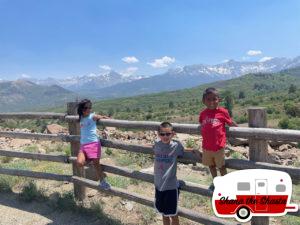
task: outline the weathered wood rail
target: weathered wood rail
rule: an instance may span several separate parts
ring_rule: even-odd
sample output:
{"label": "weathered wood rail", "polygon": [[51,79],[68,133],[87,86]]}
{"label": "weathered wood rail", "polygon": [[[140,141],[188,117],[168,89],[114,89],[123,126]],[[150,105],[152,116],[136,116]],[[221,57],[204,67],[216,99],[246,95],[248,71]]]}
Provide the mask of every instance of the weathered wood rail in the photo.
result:
{"label": "weathered wood rail", "polygon": [[[45,179],[74,182],[74,196],[79,199],[84,199],[85,195],[85,191],[84,187],[99,189],[97,182],[88,179],[83,177],[84,173],[77,168],[75,162],[79,144],[79,139],[78,116],[74,115],[76,111],[76,104],[72,103],[68,103],[68,114],[58,113],[0,113],[0,119],[57,119],[69,123],[69,135],[39,134],[18,132],[0,131],[0,137],[16,138],[70,142],[71,146],[72,156],[41,154],[7,150],[0,150],[0,156],[23,158],[64,163],[72,163],[73,167],[73,175],[64,175],[21,170],[0,168],[0,174],[29,177],[41,179]],[[237,127],[233,127],[227,128],[227,137],[244,138],[249,139],[249,150],[250,160],[230,159],[226,159],[226,167],[234,169],[241,169],[260,168],[285,171],[290,174],[294,183],[300,182],[300,168],[284,166],[267,163],[267,155],[266,140],[299,142],[300,138],[300,131],[294,130],[286,130],[266,128],[266,115],[263,109],[259,108],[249,109],[249,128]],[[108,119],[99,121],[100,125],[120,128],[150,130],[156,130],[161,122],[137,121],[131,121]],[[136,179],[147,182],[153,183],[154,179],[153,174],[132,170],[127,168],[103,164],[103,170],[109,173]],[[100,139],[102,146],[138,153],[148,154],[153,155],[151,146],[143,146],[116,141]],[[191,210],[180,208],[179,215],[197,222],[205,224],[237,224],[225,220],[195,212]],[[152,207],[153,205],[153,199],[128,192],[119,188],[112,187],[112,190],[104,191],[110,194],[124,198]],[[183,191],[210,197],[213,193],[205,186],[180,180]],[[194,124],[183,124],[173,123],[174,129],[177,133],[197,134],[201,134],[201,126]],[[196,151],[185,151],[184,156],[178,161],[183,163],[192,162],[201,162],[202,155]],[[266,225],[270,223],[268,217],[254,217],[251,222],[254,225]],[[299,212],[289,214],[296,216],[300,216]]]}

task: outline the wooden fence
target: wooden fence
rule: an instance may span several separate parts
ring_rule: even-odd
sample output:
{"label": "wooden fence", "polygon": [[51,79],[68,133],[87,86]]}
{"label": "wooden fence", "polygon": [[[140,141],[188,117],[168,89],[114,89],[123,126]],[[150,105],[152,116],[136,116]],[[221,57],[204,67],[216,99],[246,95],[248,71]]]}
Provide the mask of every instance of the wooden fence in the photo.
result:
{"label": "wooden fence", "polygon": [[[148,206],[153,207],[153,199],[133,193],[131,193],[123,189],[113,187],[109,190],[103,190],[98,187],[98,183],[92,180],[92,176],[85,171],[77,167],[75,163],[76,157],[79,150],[79,134],[78,116],[75,115],[76,111],[76,103],[72,102],[68,103],[67,114],[57,113],[0,113],[0,119],[57,119],[67,122],[69,127],[69,135],[44,134],[0,131],[0,137],[16,138],[70,142],[71,146],[71,157],[56,155],[40,154],[6,150],[0,150],[0,156],[14,157],[65,163],[72,163],[73,171],[73,176],[13,169],[0,168],[0,174],[29,177],[43,179],[74,182],[74,194],[77,199],[82,200],[85,198],[85,187],[96,189],[112,195],[121,197]],[[227,137],[236,137],[249,139],[249,160],[233,159],[226,159],[226,168],[239,169],[261,168],[285,171],[291,175],[293,183],[300,182],[300,168],[290,167],[267,163],[268,155],[267,140],[299,142],[300,138],[300,131],[291,130],[271,129],[266,128],[266,111],[262,108],[252,108],[248,110],[249,118],[249,128],[235,127],[231,127],[227,129]],[[131,121],[107,119],[99,121],[101,125],[112,127],[149,130],[157,130],[160,122],[138,121]],[[131,170],[127,168],[102,164],[104,171],[110,173],[151,183],[153,184],[154,180],[154,174]],[[195,211],[179,207],[178,215],[203,224],[225,224],[238,224],[224,220],[213,216],[209,216]],[[138,153],[149,154],[153,154],[152,148],[148,147],[109,140],[101,139],[102,146]],[[182,190],[203,196],[212,197],[212,192],[205,186],[181,180]],[[197,134],[201,133],[200,126],[193,124],[181,124],[173,123],[174,129],[177,133]],[[201,162],[201,154],[196,154],[192,151],[185,151],[184,155],[178,162]],[[251,225],[269,225],[269,217],[253,217],[251,221]],[[300,216],[300,211],[288,214],[296,216]]]}

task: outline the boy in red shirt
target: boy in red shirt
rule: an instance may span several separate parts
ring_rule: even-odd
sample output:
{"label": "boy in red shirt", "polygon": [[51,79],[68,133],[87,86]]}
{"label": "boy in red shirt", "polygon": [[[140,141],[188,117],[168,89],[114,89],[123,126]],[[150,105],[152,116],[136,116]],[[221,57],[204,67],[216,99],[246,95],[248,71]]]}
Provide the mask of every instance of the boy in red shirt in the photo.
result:
{"label": "boy in red shirt", "polygon": [[[228,111],[224,108],[219,106],[220,99],[218,91],[214,88],[207,88],[203,94],[202,101],[207,108],[202,111],[199,116],[199,123],[201,124],[202,144],[203,152],[202,159],[202,163],[207,166],[209,166],[210,171],[213,178],[217,176],[217,168],[219,169],[221,176],[225,175],[227,173],[225,165],[225,155],[224,150],[226,143],[226,133],[225,124],[232,126],[238,126],[230,117]],[[209,189],[214,189],[212,184]]]}

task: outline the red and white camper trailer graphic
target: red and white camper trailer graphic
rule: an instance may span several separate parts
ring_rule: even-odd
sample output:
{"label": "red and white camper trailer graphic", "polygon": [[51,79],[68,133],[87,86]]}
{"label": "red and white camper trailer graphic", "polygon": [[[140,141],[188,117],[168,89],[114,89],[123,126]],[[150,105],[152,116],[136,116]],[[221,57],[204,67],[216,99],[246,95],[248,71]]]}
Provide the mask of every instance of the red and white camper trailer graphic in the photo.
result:
{"label": "red and white camper trailer graphic", "polygon": [[298,205],[294,204],[290,204],[290,200],[292,192],[292,182],[289,174],[280,171],[259,169],[250,169],[248,170],[243,170],[232,172],[222,177],[216,177],[213,182],[215,187],[212,200],[213,209],[217,217],[235,217],[240,222],[246,222],[250,220],[252,216],[280,216],[284,215],[288,212],[294,212],[298,211]]}

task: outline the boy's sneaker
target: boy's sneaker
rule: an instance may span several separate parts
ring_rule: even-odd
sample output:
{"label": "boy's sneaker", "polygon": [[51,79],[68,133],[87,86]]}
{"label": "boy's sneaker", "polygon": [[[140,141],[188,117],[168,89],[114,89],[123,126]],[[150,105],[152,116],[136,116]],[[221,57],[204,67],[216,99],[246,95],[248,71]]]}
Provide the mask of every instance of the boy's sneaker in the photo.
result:
{"label": "boy's sneaker", "polygon": [[212,183],[209,187],[208,189],[212,191],[213,192],[215,188],[214,184]]}
{"label": "boy's sneaker", "polygon": [[101,182],[100,180],[99,186],[101,189],[108,190],[112,187],[111,186],[104,178]]}

